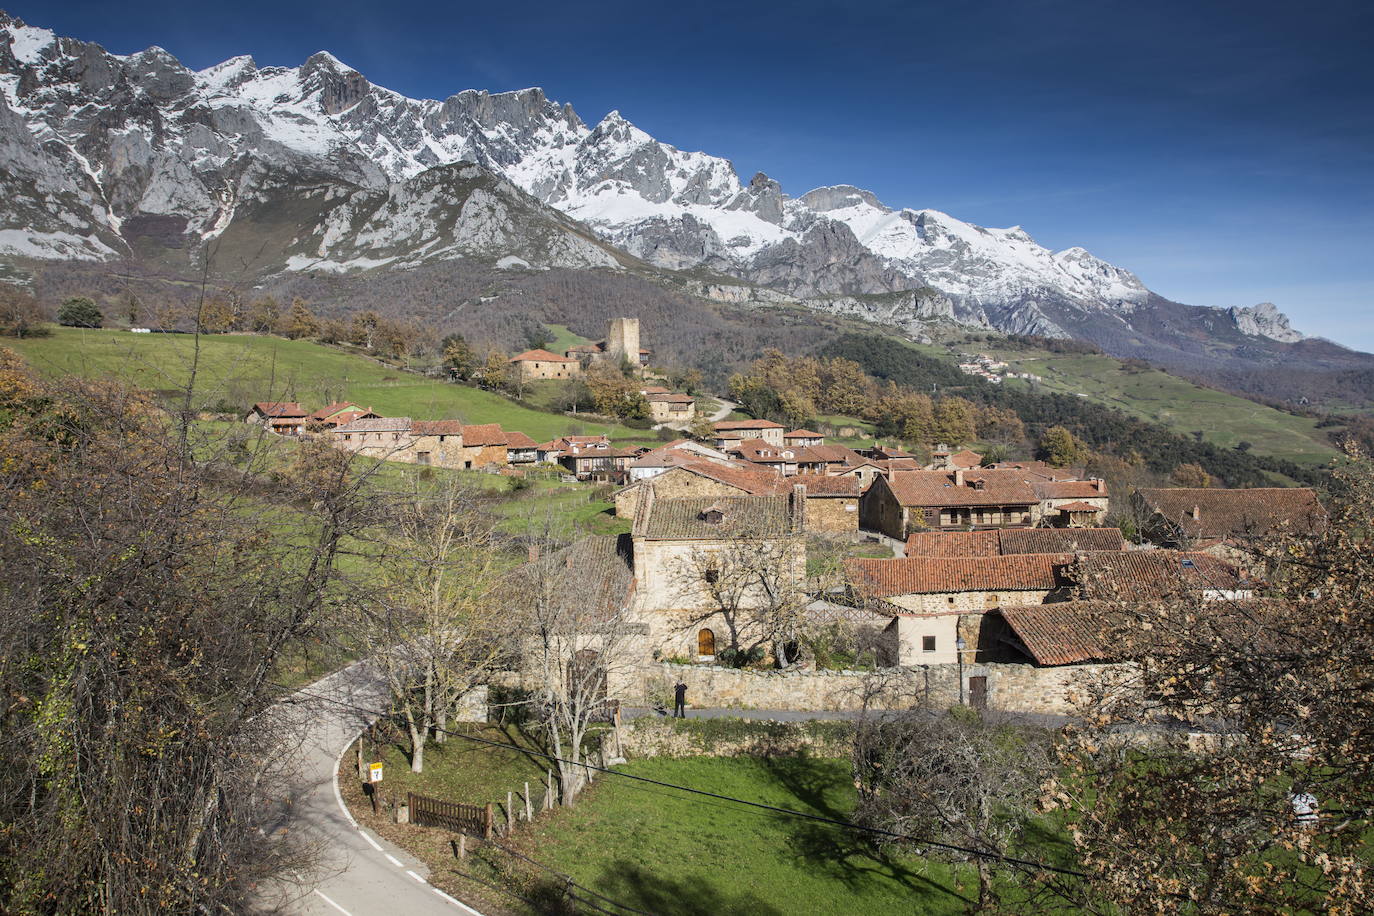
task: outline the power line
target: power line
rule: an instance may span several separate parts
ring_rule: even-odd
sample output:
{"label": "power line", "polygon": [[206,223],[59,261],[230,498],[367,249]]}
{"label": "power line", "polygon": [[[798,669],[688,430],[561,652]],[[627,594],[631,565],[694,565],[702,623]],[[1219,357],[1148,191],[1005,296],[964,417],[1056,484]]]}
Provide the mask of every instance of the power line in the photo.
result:
{"label": "power line", "polygon": [[[910,842],[988,860],[993,860],[1033,870],[1049,872],[1079,878],[1093,877],[1084,872],[989,851],[951,844],[884,829],[739,798],[642,776],[584,762],[574,762],[543,751],[466,734],[435,726],[436,731],[476,743],[512,750],[567,765],[605,773],[627,779],[724,801],[842,828]],[[372,715],[372,711],[342,701],[299,689],[299,695],[315,698],[366,715]]]}

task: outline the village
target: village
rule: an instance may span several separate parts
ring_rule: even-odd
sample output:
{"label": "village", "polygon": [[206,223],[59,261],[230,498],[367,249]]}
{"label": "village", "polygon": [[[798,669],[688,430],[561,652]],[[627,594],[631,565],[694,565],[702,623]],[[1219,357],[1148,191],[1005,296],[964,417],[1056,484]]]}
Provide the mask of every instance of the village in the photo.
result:
{"label": "village", "polygon": [[[558,549],[565,559],[593,557],[598,582],[587,584],[614,612],[636,622],[636,637],[618,646],[609,694],[641,703],[664,677],[686,682],[693,704],[708,707],[759,706],[802,710],[851,708],[859,670],[820,667],[801,635],[843,621],[845,658],[866,660],[866,667],[921,672],[928,702],[1035,713],[1066,714],[1074,672],[1120,661],[1101,623],[1104,600],[1188,594],[1200,602],[1261,600],[1266,570],[1249,558],[1245,545],[1276,533],[1303,534],[1320,530],[1326,516],[1312,489],[1138,488],[1120,495],[1079,467],[1056,467],[1041,461],[995,461],[958,444],[936,446],[926,462],[899,447],[876,442],[858,448],[829,442],[821,433],[761,419],[719,419],[696,438],[677,438],[657,446],[616,447],[606,435],[567,435],[543,442],[496,424],[380,416],[369,408],[343,401],[313,411],[296,402],[260,402],[244,418],[284,437],[316,437],[345,452],[380,460],[515,476],[552,472],[566,481],[613,486],[614,516],[631,527],[627,535],[594,535]],[[637,319],[612,320],[606,341],[557,353],[532,349],[510,360],[523,377],[545,380],[575,377],[597,361],[620,365],[639,378],[649,351],[641,347]],[[659,423],[681,430],[697,419],[694,398],[646,383],[639,386]],[[1137,523],[1134,543],[1104,522],[1119,499]]]}

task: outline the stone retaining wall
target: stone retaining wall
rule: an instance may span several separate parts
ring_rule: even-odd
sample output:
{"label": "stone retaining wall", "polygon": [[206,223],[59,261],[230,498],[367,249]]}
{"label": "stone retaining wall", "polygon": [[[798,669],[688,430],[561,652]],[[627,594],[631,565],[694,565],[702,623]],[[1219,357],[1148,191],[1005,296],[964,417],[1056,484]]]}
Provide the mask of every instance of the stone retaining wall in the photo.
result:
{"label": "stone retaining wall", "polygon": [[628,757],[674,757],[708,756],[721,757],[750,756],[766,757],[806,755],[820,757],[848,757],[852,750],[852,726],[845,722],[754,722],[642,717],[622,729],[620,750]]}
{"label": "stone retaining wall", "polygon": [[[971,697],[970,678],[986,677],[988,707],[1004,711],[1065,715],[1073,713],[1077,683],[1110,666],[1096,665],[1045,667],[1016,663],[965,664],[962,668],[964,682],[961,696],[959,665],[951,664],[882,669],[878,672],[842,671],[768,671],[664,662],[644,667],[639,682],[643,702],[671,704],[672,688],[679,680],[687,685],[688,706],[754,709],[802,710],[856,710],[862,708],[866,693],[873,708],[906,708],[917,702],[930,707],[953,706]],[[873,683],[881,678],[887,688],[874,694]]]}

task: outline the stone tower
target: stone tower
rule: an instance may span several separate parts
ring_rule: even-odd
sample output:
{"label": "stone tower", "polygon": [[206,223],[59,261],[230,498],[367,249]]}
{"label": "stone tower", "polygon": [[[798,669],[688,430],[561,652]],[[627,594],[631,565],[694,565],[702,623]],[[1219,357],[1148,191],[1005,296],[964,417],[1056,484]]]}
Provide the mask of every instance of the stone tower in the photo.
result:
{"label": "stone tower", "polygon": [[610,323],[606,340],[606,353],[609,360],[619,363],[623,359],[636,366],[640,365],[640,324],[638,318],[621,317],[613,319]]}

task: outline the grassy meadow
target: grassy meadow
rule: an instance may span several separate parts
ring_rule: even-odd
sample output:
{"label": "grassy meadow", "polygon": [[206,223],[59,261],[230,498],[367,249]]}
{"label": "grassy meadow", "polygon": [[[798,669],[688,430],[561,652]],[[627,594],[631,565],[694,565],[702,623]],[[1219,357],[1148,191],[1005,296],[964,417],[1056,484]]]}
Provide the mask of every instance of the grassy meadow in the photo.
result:
{"label": "grassy meadow", "polygon": [[1233,448],[1242,441],[1250,442],[1254,452],[1309,465],[1323,464],[1338,454],[1314,419],[1300,417],[1227,393],[1198,385],[1160,370],[1133,367],[1111,357],[1098,355],[1056,354],[1038,350],[998,349],[994,344],[970,344],[960,348],[991,355],[1009,363],[1013,371],[1028,372],[1041,376],[1040,383],[1008,379],[1006,385],[1039,385],[1040,390],[1080,396],[1115,407],[1132,416],[1157,423],[1188,435],[1201,430],[1204,440],[1224,448]]}
{"label": "grassy meadow", "polygon": [[[499,394],[418,376],[360,354],[307,341],[252,335],[231,334],[200,336],[195,393],[198,408],[214,412],[239,412],[256,401],[296,400],[313,409],[335,401],[349,400],[388,416],[408,416],[418,419],[459,419],[470,424],[499,423],[506,429],[522,431],[539,441],[576,431],[586,435],[607,434],[621,441],[651,441],[654,434],[614,424],[586,421],[530,409]],[[6,341],[41,373],[116,378],[166,395],[185,388],[193,362],[195,339],[188,335],[134,334],[125,331],[55,328],[53,336]]]}

